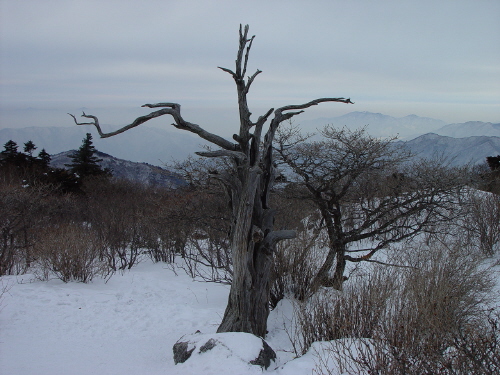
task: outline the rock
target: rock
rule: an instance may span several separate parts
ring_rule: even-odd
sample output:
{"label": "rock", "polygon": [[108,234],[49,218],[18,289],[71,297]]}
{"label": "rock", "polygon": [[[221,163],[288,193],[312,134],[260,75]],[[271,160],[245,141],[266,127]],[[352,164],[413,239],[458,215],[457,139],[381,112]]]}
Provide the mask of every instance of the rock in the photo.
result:
{"label": "rock", "polygon": [[266,369],[270,366],[271,362],[271,360],[275,361],[276,357],[276,354],[272,348],[262,339],[263,349],[259,352],[259,356],[254,360],[250,361],[250,364],[254,365],[258,365]]}
{"label": "rock", "polygon": [[[229,332],[227,333],[204,334],[198,333],[181,338],[173,347],[174,361],[176,365],[188,361],[210,361],[213,363],[220,363],[222,368],[225,361],[235,361],[267,369],[276,358],[276,355],[272,348],[262,339],[252,334],[237,332]],[[211,361],[209,357],[212,357]]]}
{"label": "rock", "polygon": [[173,347],[174,358],[174,362],[175,364],[180,363],[184,363],[191,355],[195,348],[193,347],[192,349],[188,350],[188,342],[177,342]]}

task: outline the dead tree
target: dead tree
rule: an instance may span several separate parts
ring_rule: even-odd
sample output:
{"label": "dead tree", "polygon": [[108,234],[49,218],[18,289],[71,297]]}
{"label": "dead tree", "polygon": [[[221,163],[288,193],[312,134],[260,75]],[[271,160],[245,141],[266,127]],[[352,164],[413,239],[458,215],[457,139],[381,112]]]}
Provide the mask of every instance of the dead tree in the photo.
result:
{"label": "dead tree", "polygon": [[[218,147],[214,150],[197,152],[199,156],[228,158],[232,166],[231,173],[216,176],[227,186],[229,192],[232,215],[230,242],[233,259],[233,278],[226,311],[217,332],[246,332],[265,337],[269,310],[270,274],[273,250],[277,241],[293,238],[296,232],[285,230],[273,231],[273,219],[275,211],[269,206],[269,194],[275,178],[272,145],[277,129],[281,123],[301,113],[307,108],[325,102],[353,103],[348,98],[322,98],[313,100],[304,104],[290,105],[275,109],[271,108],[253,123],[247,102],[247,95],[252,84],[261,71],[257,70],[245,79],[249,54],[254,38],[248,36],[248,24],[243,29],[240,24],[238,49],[235,71],[226,68],[218,67],[232,76],[236,85],[240,120],[239,133],[233,135],[234,142],[209,132],[198,125],[187,121],[181,116],[181,105],[174,103],[144,104],[148,108],[162,108],[143,116],[139,117],[130,124],[114,132],[103,133],[95,116],[83,114],[82,117],[92,119],[87,123],[80,123],[73,117],[77,125],[94,125],[102,138],[114,136],[154,118],[166,115],[172,116],[174,127],[194,133]],[[264,125],[272,115],[269,125],[264,135]]]}

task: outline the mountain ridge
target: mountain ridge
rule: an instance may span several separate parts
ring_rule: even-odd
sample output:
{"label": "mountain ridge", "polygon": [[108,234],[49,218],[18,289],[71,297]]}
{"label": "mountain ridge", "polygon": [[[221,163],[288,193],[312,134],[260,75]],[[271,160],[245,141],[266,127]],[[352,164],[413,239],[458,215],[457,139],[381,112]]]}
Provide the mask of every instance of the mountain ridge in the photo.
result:
{"label": "mountain ridge", "polygon": [[[102,160],[98,164],[103,168],[110,168],[113,178],[122,179],[139,183],[146,186],[157,187],[163,187],[173,189],[187,185],[187,182],[178,174],[157,166],[142,162],[140,163],[121,159],[100,151],[96,151],[95,156]],[[66,165],[71,162],[70,156],[75,150],[69,150],[53,155],[50,163],[51,167],[69,169]]]}
{"label": "mountain ridge", "polygon": [[417,157],[426,158],[431,158],[443,156],[449,160],[450,164],[456,166],[468,164],[475,165],[485,163],[487,156],[491,156],[500,155],[500,137],[484,136],[475,136],[460,138],[456,138],[432,133],[428,133],[407,141],[397,141],[396,144],[403,144],[411,150]]}

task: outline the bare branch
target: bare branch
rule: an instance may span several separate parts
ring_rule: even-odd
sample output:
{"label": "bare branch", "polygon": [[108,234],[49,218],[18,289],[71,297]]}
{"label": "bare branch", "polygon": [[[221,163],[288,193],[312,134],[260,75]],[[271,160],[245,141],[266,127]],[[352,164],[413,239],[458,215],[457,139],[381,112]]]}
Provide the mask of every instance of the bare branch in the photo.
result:
{"label": "bare branch", "polygon": [[347,255],[346,254],[345,259],[354,263],[357,262],[362,262],[362,261],[374,263],[389,266],[403,268],[418,269],[418,267],[397,264],[384,262],[382,261],[371,259],[363,259],[363,257],[358,258],[354,258]]}
{"label": "bare branch", "polygon": [[228,73],[233,76],[233,78],[236,76],[234,72],[231,70],[227,68],[219,67],[218,68]]}
{"label": "bare branch", "polygon": [[249,90],[251,85],[256,77],[256,76],[262,72],[261,70],[257,70],[252,76],[248,78],[248,81],[245,87],[244,92],[246,94],[247,94]]}
{"label": "bare branch", "polygon": [[310,107],[314,105],[317,105],[324,102],[340,102],[348,104],[355,104],[349,99],[351,98],[320,98],[311,101],[307,103],[299,105],[290,105],[282,107],[277,109],[276,112],[281,112],[291,110],[296,110],[305,109]]}
{"label": "bare branch", "polygon": [[[339,102],[349,104],[355,104],[348,98],[319,98],[303,104],[297,105],[290,105],[278,108],[274,111],[275,115],[267,132],[265,138],[264,150],[269,150],[272,146],[274,135],[277,129],[281,122],[288,120],[292,117],[299,114],[303,112],[302,110],[321,103],[326,102]],[[288,113],[283,114],[284,111],[289,111],[292,110],[300,110],[296,112]]]}
{"label": "bare branch", "polygon": [[238,146],[217,135],[206,131],[198,125],[184,120],[180,112],[181,106],[176,103],[157,103],[155,104],[144,104],[142,107],[152,108],[165,107],[165,108],[150,113],[150,114],[138,117],[130,124],[112,132],[106,133],[103,132],[99,124],[97,117],[83,113],[82,117],[90,118],[94,120],[94,122],[86,123],[79,123],[74,115],[70,114],[77,125],[94,125],[96,128],[101,138],[107,138],[119,134],[144,123],[154,118],[162,116],[167,114],[172,116],[175,122],[172,125],[179,129],[186,130],[196,134],[202,138],[224,149],[236,151]]}
{"label": "bare branch", "polygon": [[273,231],[267,234],[264,239],[262,247],[269,250],[269,251],[274,248],[274,245],[278,242],[282,240],[295,238],[297,234],[295,230],[280,230],[276,231]]}
{"label": "bare branch", "polygon": [[214,150],[216,151],[195,152],[197,155],[205,157],[230,157],[243,161],[246,159],[246,155],[243,153],[238,151],[224,150]]}
{"label": "bare branch", "polygon": [[243,70],[241,74],[241,77],[244,77],[246,73],[248,61],[249,54],[255,35],[248,40],[247,41],[248,45],[246,51],[244,63]]}

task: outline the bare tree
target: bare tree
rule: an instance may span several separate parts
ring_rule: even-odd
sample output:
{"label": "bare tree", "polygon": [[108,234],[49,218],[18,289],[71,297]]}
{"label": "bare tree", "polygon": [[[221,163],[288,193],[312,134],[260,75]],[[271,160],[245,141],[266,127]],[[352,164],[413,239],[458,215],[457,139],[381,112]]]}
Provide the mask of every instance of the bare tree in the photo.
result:
{"label": "bare tree", "polygon": [[410,238],[425,230],[429,230],[447,218],[448,211],[456,202],[454,193],[460,186],[460,174],[447,169],[437,161],[411,161],[411,155],[402,147],[395,147],[391,139],[382,140],[367,135],[364,129],[353,131],[326,126],[321,132],[324,138],[320,141],[306,142],[307,138],[301,135],[297,128],[280,129],[276,150],[281,161],[290,168],[297,193],[315,204],[320,213],[329,238],[329,251],[312,284],[313,291],[320,286],[330,286],[340,290],[345,279],[346,262],[376,261],[371,258],[376,252],[390,245]]}
{"label": "bare tree", "polygon": [[[261,71],[257,69],[254,74],[245,79],[249,54],[254,38],[248,36],[248,24],[243,28],[240,24],[238,49],[235,71],[226,68],[218,67],[234,79],[237,90],[240,119],[239,133],[233,135],[234,142],[207,131],[198,125],[187,121],[181,116],[181,106],[176,103],[145,104],[143,107],[160,109],[135,119],[132,123],[116,131],[108,133],[102,133],[97,117],[83,113],[82,117],[92,119],[87,123],[80,123],[73,117],[77,125],[94,125],[102,138],[114,136],[146,122],[151,119],[166,115],[172,116],[174,127],[194,133],[218,147],[216,150],[196,153],[205,157],[225,157],[232,163],[232,172],[218,177],[229,187],[232,216],[230,240],[234,266],[232,283],[226,310],[218,332],[238,331],[251,333],[264,337],[266,333],[269,303],[270,274],[273,248],[278,241],[295,237],[295,232],[286,230],[273,231],[273,221],[274,211],[269,205],[269,193],[275,179],[272,145],[276,131],[282,122],[302,113],[304,109],[325,102],[353,103],[348,98],[319,98],[303,104],[284,106],[275,110],[271,108],[254,122],[251,117],[247,102],[247,95],[252,84]],[[274,114],[274,115],[264,135],[264,124]]]}

